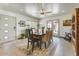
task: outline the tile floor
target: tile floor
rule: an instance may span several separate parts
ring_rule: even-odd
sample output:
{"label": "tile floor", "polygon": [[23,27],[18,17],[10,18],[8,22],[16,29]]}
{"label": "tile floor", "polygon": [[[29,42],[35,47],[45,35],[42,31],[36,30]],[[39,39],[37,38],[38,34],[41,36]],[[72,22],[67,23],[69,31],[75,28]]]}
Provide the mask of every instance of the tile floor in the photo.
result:
{"label": "tile floor", "polygon": [[[49,47],[48,53],[49,51],[48,55],[51,56],[75,56],[75,52],[73,48],[71,43],[68,42],[61,38],[53,37],[53,41]],[[16,40],[11,42],[0,44],[0,56],[8,56],[15,55],[15,53],[17,52],[19,55],[20,56],[24,55],[23,54],[23,53],[17,50],[16,51],[16,52],[12,53],[14,54],[11,53],[14,48],[24,45],[27,45],[27,39],[23,39],[25,40]]]}

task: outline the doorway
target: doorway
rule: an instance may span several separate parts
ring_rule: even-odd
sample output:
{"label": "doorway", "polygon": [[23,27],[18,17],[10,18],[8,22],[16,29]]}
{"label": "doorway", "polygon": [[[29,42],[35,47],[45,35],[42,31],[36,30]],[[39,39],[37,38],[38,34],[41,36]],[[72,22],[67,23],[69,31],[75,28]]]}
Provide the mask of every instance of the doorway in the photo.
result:
{"label": "doorway", "polygon": [[59,37],[59,33],[60,29],[59,27],[60,23],[59,25],[59,20],[57,19],[53,20],[49,20],[47,23],[47,27],[53,30],[53,35]]}
{"label": "doorway", "polygon": [[0,42],[7,42],[13,40],[17,39],[16,38],[16,21],[15,17],[4,15],[0,14]]}

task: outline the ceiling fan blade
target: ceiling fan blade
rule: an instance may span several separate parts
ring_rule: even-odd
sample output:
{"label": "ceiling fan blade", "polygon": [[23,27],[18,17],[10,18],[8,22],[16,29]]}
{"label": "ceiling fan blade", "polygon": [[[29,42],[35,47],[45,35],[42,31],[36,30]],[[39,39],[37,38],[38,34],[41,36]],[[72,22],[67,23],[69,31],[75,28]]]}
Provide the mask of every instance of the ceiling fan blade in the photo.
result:
{"label": "ceiling fan blade", "polygon": [[48,12],[44,12],[47,13],[53,13],[50,11]]}

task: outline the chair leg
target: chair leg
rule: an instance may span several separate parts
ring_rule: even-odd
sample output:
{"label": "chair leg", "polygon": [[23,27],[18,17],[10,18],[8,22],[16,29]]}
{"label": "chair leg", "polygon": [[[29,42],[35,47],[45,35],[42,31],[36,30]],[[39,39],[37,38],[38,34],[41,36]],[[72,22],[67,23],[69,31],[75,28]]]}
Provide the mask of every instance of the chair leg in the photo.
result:
{"label": "chair leg", "polygon": [[29,41],[27,47],[28,49],[29,47]]}
{"label": "chair leg", "polygon": [[48,45],[49,46],[51,42],[50,43],[50,39],[49,38]]}
{"label": "chair leg", "polygon": [[[53,40],[51,36],[48,42],[49,44],[50,45]],[[51,40],[52,40],[52,41],[51,42]]]}
{"label": "chair leg", "polygon": [[41,48],[41,40],[40,42],[40,50]]}
{"label": "chair leg", "polygon": [[45,49],[46,47],[46,42],[44,43],[45,45]]}
{"label": "chair leg", "polygon": [[37,45],[39,48],[39,42],[38,40]]}
{"label": "chair leg", "polygon": [[34,41],[32,44],[32,53],[34,49]]}

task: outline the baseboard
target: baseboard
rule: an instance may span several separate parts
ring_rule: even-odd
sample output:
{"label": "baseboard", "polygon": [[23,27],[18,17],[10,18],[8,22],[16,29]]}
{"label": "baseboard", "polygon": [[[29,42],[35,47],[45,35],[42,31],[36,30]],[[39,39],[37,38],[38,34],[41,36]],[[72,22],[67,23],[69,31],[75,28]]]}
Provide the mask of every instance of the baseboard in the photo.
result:
{"label": "baseboard", "polygon": [[15,40],[11,40],[9,41],[4,41],[0,42],[0,44],[2,44],[14,41]]}

